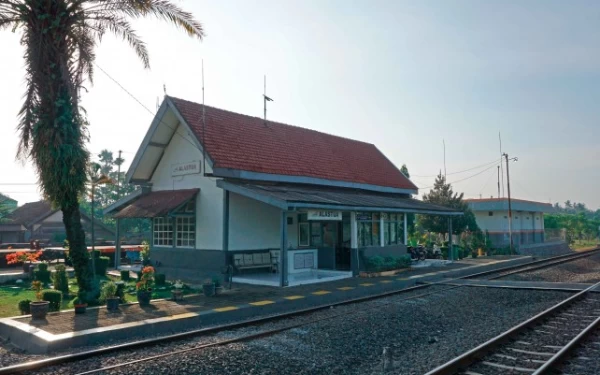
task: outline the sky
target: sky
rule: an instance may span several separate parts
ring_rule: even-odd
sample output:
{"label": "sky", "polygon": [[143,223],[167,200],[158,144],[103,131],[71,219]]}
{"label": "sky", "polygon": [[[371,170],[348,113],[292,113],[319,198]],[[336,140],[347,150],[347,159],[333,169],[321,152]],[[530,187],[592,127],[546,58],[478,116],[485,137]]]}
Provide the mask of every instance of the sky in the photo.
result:
{"label": "sky", "polygon": [[[269,119],[373,143],[399,167],[405,163],[421,195],[429,190],[437,173],[444,170],[444,142],[446,173],[455,190],[470,198],[498,196],[496,164],[500,161],[499,132],[503,151],[519,160],[510,164],[511,197],[546,202],[578,201],[593,209],[600,209],[600,146],[600,104],[600,1],[527,0],[501,1],[462,0],[400,1],[303,0],[211,1],[188,0],[175,2],[190,12],[204,25],[206,36],[202,43],[163,21],[152,18],[132,22],[150,50],[151,68],[147,71],[126,42],[108,35],[98,44],[95,77],[82,99],[90,124],[89,148],[95,159],[101,150],[122,151],[128,167],[151,123],[157,102],[164,97],[163,85],[169,95],[202,102],[201,65],[204,60],[206,104],[249,115],[262,116],[263,76],[267,75],[267,94],[275,100],[268,107]],[[24,67],[18,32],[0,31],[0,83],[0,191],[23,203],[40,199],[35,171],[30,162],[15,160],[19,136],[16,131],[17,115],[22,103]],[[130,92],[130,96],[99,69],[104,70]]]}

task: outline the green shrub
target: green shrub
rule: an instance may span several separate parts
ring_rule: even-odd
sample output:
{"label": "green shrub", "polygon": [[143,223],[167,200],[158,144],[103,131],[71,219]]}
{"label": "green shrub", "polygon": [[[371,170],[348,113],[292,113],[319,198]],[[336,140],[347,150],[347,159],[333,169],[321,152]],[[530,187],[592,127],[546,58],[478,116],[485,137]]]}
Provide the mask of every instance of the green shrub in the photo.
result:
{"label": "green shrub", "polygon": [[158,286],[164,286],[166,283],[166,275],[164,274],[155,274],[155,284]]}
{"label": "green shrub", "polygon": [[18,308],[21,314],[24,315],[30,314],[30,300],[26,299],[27,300],[22,300],[18,302]]}
{"label": "green shrub", "polygon": [[54,290],[48,290],[42,292],[42,300],[50,302],[49,309],[49,311],[60,311],[61,307],[62,299],[62,293],[58,291]]}
{"label": "green shrub", "polygon": [[66,295],[69,293],[68,276],[67,278],[66,267],[63,265],[59,265],[55,267],[55,272],[53,275],[53,281],[54,289],[59,291]]}
{"label": "green shrub", "polygon": [[440,248],[443,260],[444,259],[448,259],[449,251],[449,250],[448,246],[444,246],[440,247]]}
{"label": "green shrub", "polygon": [[92,255],[93,259],[96,260],[100,258],[101,256],[101,251],[99,250],[94,250],[91,255]]}
{"label": "green shrub", "polygon": [[221,277],[217,276],[213,276],[212,279],[212,280],[215,285],[215,287],[220,287],[221,285]]}
{"label": "green shrub", "polygon": [[126,286],[125,282],[121,281],[117,282],[115,282],[115,283],[117,287],[116,296],[119,297],[120,301],[120,303],[125,303],[127,302],[125,296],[125,290]]}
{"label": "green shrub", "polygon": [[117,286],[114,282],[110,281],[103,284],[101,292],[102,299],[104,300],[115,297],[117,293]]}
{"label": "green shrub", "polygon": [[44,284],[49,284],[51,280],[51,273],[48,269],[48,264],[46,263],[40,263],[37,270],[35,271],[34,272],[34,277],[36,281],[40,281]]}
{"label": "green shrub", "polygon": [[397,269],[410,267],[411,261],[410,255],[403,255],[399,257],[389,256],[385,257],[378,256],[374,256],[367,258],[366,263],[366,267],[368,271],[373,272],[380,272],[393,270]]}
{"label": "green shrub", "polygon": [[101,276],[106,275],[107,270],[110,262],[110,258],[102,256],[95,260],[95,262],[96,274]]}
{"label": "green shrub", "polygon": [[130,271],[128,270],[121,270],[120,273],[122,282],[123,281],[129,281],[130,279]]}

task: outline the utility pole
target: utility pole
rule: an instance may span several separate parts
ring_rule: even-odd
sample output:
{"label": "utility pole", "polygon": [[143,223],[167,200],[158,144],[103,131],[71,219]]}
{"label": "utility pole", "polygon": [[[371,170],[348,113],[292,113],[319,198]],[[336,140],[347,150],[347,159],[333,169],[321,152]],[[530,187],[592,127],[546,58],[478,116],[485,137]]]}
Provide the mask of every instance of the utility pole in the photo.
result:
{"label": "utility pole", "polygon": [[510,251],[510,255],[514,254],[513,253],[513,246],[512,221],[512,216],[511,195],[510,188],[509,167],[509,163],[508,154],[504,153],[502,154],[505,158],[506,163],[507,181],[508,204],[508,211],[509,229]]}

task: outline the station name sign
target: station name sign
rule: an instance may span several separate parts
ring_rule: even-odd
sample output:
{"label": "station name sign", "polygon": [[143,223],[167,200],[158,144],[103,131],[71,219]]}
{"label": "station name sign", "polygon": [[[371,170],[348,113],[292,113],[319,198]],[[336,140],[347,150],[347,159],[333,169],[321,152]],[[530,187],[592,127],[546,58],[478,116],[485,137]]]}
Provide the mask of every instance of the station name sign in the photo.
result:
{"label": "station name sign", "polygon": [[172,177],[187,175],[194,174],[200,174],[200,161],[191,161],[189,162],[173,164],[172,167]]}
{"label": "station name sign", "polygon": [[307,214],[307,219],[310,220],[328,220],[341,221],[342,219],[342,212],[340,211],[318,210],[309,210]]}

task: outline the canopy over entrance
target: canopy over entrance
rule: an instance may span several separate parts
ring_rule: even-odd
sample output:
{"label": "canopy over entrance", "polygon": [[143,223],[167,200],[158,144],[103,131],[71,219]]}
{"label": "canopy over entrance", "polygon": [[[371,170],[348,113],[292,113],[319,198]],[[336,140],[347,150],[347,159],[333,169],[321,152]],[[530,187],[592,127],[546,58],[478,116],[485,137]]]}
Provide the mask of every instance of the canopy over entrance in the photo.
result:
{"label": "canopy over entrance", "polygon": [[141,196],[132,202],[122,208],[113,216],[116,218],[146,218],[163,217],[178,209],[196,196],[200,189],[187,189],[185,190],[161,191],[151,192]]}
{"label": "canopy over entrance", "polygon": [[295,184],[271,184],[260,182],[246,182],[230,180],[219,180],[216,185],[224,189],[280,208],[284,210],[313,209],[329,209],[345,211],[371,211],[417,213],[449,216],[456,215],[463,215],[463,213],[447,207],[431,204],[411,198],[405,194],[383,193],[363,190]]}

